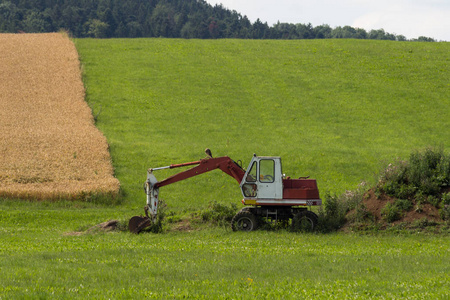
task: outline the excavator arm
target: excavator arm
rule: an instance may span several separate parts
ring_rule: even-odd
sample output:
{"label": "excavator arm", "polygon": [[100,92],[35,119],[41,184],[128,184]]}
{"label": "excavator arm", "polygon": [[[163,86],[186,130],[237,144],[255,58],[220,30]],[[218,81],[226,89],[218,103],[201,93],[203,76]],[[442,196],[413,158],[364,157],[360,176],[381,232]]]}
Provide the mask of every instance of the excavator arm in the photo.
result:
{"label": "excavator arm", "polygon": [[222,156],[224,157],[201,159],[203,160],[198,161],[180,164],[174,164],[169,166],[149,169],[148,172],[150,174],[156,170],[177,168],[186,166],[197,165],[197,166],[174,175],[156,183],[155,182],[154,188],[158,188],[183,180],[208,172],[216,169],[220,169],[225,173],[232,177],[240,183],[245,173],[245,170],[230,158],[227,156]]}
{"label": "excavator arm", "polygon": [[[226,156],[213,158],[212,157],[193,162],[178,164],[173,164],[168,166],[148,169],[147,176],[147,180],[145,183],[145,190],[147,197],[147,204],[145,208],[146,217],[134,216],[129,223],[129,228],[131,232],[139,233],[139,231],[155,222],[158,210],[159,196],[159,188],[171,184],[214,170],[219,169],[235,179],[239,183],[241,182],[245,174],[245,170],[230,158]],[[170,169],[183,167],[188,166],[195,166],[187,170],[178,173],[163,180],[159,181],[154,177],[153,171],[165,169]]]}

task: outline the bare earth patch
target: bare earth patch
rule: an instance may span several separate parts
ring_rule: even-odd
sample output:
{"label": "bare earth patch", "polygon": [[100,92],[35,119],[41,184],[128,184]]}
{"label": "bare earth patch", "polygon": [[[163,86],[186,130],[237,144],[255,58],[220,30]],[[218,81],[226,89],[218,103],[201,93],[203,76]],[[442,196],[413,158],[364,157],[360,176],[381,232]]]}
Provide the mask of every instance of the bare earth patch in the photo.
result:
{"label": "bare earth patch", "polygon": [[[439,210],[431,204],[426,203],[422,205],[421,210],[417,210],[413,207],[410,211],[404,212],[400,219],[394,223],[406,222],[409,223],[425,218],[429,220],[436,221],[441,221],[439,214]],[[368,196],[363,202],[366,206],[369,212],[370,212],[375,216],[376,220],[381,221],[382,217],[381,212],[388,202],[393,203],[396,199],[387,195],[383,194],[378,198],[375,194],[373,190],[368,191]]]}
{"label": "bare earth patch", "polygon": [[[413,207],[407,211],[402,211],[399,219],[391,223],[386,222],[383,218],[382,211],[388,203],[394,203],[397,199],[383,193],[377,196],[375,193],[374,189],[370,189],[364,196],[363,204],[367,212],[372,216],[374,221],[384,229],[396,225],[405,224],[410,227],[415,226],[422,221],[430,222],[432,224],[443,224],[443,220],[440,216],[439,209],[428,203],[424,203],[420,205],[420,209],[419,210],[415,200],[411,200]],[[350,222],[343,226],[342,230],[346,231],[350,228],[364,228],[366,224],[363,223],[359,224],[354,224]],[[352,220],[357,213],[355,209],[348,211],[347,218]]]}
{"label": "bare earth patch", "polygon": [[95,127],[92,113],[84,99],[85,94],[77,51],[73,43],[64,33],[51,33],[49,34],[0,34],[0,197],[29,198],[38,199],[77,198],[93,193],[117,195],[119,188],[119,182],[113,175],[113,169],[106,139],[100,131]]}

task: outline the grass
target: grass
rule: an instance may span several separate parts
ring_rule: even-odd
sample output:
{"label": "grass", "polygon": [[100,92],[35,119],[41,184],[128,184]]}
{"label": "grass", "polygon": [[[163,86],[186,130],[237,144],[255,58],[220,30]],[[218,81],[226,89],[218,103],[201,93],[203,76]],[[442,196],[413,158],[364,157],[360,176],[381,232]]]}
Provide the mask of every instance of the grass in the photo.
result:
{"label": "grass", "polygon": [[[282,156],[284,173],[291,176],[310,176],[317,179],[323,197],[326,192],[336,193],[355,188],[361,180],[376,181],[375,174],[388,161],[407,158],[411,150],[437,144],[449,148],[449,58],[448,43],[394,43],[383,41],[274,41],[137,39],[92,40],[75,40],[82,61],[88,102],[97,116],[97,124],[108,139],[114,164],[124,194],[123,203],[110,206],[83,202],[37,202],[0,200],[0,298],[176,298],[348,298],[371,298],[444,299],[449,297],[450,267],[448,236],[397,232],[363,234],[295,234],[283,230],[242,233],[218,226],[201,230],[135,235],[125,232],[101,233],[71,236],[64,233],[83,230],[110,219],[124,220],[143,211],[145,200],[142,186],[147,168],[204,158],[203,149],[210,147],[215,156],[228,155],[247,164],[253,154]],[[235,181],[217,171],[161,189],[161,196],[167,204],[171,217],[202,211],[211,203],[226,205],[239,202],[241,196]],[[161,170],[156,176],[161,179],[174,172]]]}
{"label": "grass", "polygon": [[[203,150],[208,146],[215,156],[227,155],[247,165],[252,154],[282,156],[284,173],[291,176],[310,176],[318,180],[319,189],[323,192],[339,193],[354,188],[362,180],[375,182],[375,175],[386,161],[407,157],[412,150],[437,145],[447,149],[450,145],[449,116],[449,43],[393,43],[382,41],[331,40],[323,41],[275,41],[136,39],[121,39],[105,40],[83,39],[75,41],[83,64],[87,99],[94,110],[102,108],[97,124],[108,138],[117,176],[120,180],[129,204],[142,206],[143,201],[142,186],[147,168],[196,160],[204,157]],[[210,200],[225,203],[239,201],[241,195],[234,181],[218,171],[164,188],[160,193],[168,204],[180,209],[195,209],[206,206]],[[155,175],[160,179],[174,173],[161,171]]]}
{"label": "grass", "polygon": [[125,211],[118,209],[91,207],[79,208],[55,205],[52,209],[32,203],[33,218],[28,217],[21,207],[11,207],[2,202],[0,237],[2,241],[0,248],[0,298],[130,298],[143,297],[163,299],[172,298],[243,298],[263,297],[292,298],[324,298],[335,297],[351,299],[360,297],[369,298],[448,298],[450,241],[446,236],[409,234],[405,235],[382,234],[372,235],[336,234],[323,235],[309,234],[295,234],[283,231],[269,232],[236,233],[222,228],[213,228],[199,231],[136,235],[125,232],[102,233],[77,236],[68,236],[63,234],[94,222],[102,222],[107,217],[121,217]]}

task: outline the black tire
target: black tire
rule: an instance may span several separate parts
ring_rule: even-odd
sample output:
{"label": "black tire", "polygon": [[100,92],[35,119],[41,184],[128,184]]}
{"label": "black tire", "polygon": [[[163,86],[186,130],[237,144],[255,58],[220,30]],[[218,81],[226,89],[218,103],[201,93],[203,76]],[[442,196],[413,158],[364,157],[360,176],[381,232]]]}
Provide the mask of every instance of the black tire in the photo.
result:
{"label": "black tire", "polygon": [[235,231],[252,231],[257,229],[258,225],[256,218],[254,214],[247,210],[242,210],[236,214],[233,218],[231,222],[232,230]]}
{"label": "black tire", "polygon": [[312,232],[316,228],[318,221],[318,217],[314,212],[305,210],[305,211],[298,212],[292,219],[291,228],[292,232]]}

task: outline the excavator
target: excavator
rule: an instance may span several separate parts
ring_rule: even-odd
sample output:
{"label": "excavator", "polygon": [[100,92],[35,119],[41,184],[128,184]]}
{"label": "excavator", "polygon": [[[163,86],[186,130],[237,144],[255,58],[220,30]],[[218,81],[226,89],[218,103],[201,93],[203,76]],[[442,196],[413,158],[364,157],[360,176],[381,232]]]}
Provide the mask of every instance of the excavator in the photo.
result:
{"label": "excavator", "polygon": [[[245,206],[232,218],[231,225],[233,231],[255,231],[264,219],[274,222],[291,221],[291,229],[312,230],[317,226],[318,216],[311,210],[312,206],[322,205],[316,180],[305,177],[301,177],[294,179],[284,175],[282,169],[281,158],[277,156],[258,156],[254,154],[246,170],[242,168],[242,165],[227,156],[213,158],[210,149],[205,150],[207,158],[196,161],[148,169],[144,188],[146,196],[145,216],[134,216],[129,221],[129,230],[133,233],[138,233],[155,223],[158,211],[159,195],[159,189],[163,187],[204,173],[219,169],[235,179],[238,183],[243,197],[242,202]],[[192,167],[160,181],[155,178],[154,171],[171,168]]]}

